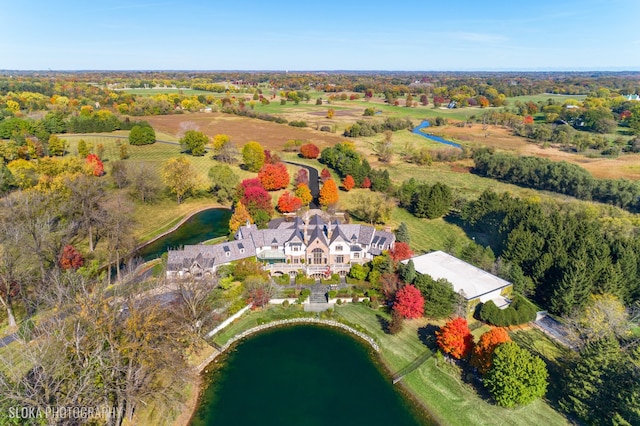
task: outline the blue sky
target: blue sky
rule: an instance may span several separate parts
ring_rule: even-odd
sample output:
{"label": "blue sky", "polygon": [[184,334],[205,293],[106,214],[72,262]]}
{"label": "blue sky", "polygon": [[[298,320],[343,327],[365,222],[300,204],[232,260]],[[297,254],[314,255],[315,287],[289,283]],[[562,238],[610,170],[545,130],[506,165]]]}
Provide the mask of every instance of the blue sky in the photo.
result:
{"label": "blue sky", "polygon": [[601,70],[640,69],[640,0],[540,0],[528,2],[504,1],[422,1],[401,0],[380,2],[355,0],[283,1],[153,1],[0,0],[0,15],[4,34],[0,39],[0,69],[24,70],[384,70]]}

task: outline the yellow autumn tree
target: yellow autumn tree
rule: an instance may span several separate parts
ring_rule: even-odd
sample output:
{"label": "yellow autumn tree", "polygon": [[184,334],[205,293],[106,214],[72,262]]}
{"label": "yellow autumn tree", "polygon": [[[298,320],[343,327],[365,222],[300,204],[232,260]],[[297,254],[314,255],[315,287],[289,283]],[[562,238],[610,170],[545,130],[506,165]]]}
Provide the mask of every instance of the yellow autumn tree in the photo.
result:
{"label": "yellow autumn tree", "polygon": [[301,201],[303,206],[306,206],[312,201],[313,197],[310,190],[309,186],[303,183],[301,183],[296,187],[295,194],[296,197],[300,198]]}
{"label": "yellow autumn tree", "polygon": [[229,222],[229,227],[231,234],[235,234],[240,226],[246,225],[247,219],[250,223],[254,223],[254,222],[246,208],[243,203],[238,201]]}

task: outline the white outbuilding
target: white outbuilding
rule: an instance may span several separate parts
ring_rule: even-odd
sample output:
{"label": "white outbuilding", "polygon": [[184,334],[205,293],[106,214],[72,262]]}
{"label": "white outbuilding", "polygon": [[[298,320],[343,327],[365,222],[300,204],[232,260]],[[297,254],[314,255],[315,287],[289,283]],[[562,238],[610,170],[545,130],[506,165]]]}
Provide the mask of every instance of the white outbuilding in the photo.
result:
{"label": "white outbuilding", "polygon": [[[454,291],[462,295],[467,302],[470,310],[473,310],[478,303],[482,303],[492,300],[500,308],[506,308],[510,302],[505,296],[510,296],[512,289],[512,283],[487,272],[442,251],[435,251],[430,253],[418,256],[412,258],[416,272],[431,276],[434,280],[445,279],[453,285]],[[402,261],[405,265],[409,260]]]}

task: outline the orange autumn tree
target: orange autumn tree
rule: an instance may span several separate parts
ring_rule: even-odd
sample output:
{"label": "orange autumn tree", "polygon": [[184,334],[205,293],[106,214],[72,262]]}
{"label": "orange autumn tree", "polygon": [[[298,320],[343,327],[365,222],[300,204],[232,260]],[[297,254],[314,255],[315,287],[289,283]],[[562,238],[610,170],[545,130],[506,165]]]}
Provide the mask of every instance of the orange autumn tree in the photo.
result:
{"label": "orange autumn tree", "polygon": [[229,227],[231,234],[235,234],[239,227],[246,224],[248,219],[250,223],[254,223],[248,211],[242,202],[237,202],[233,213],[230,219],[229,223]]}
{"label": "orange autumn tree", "polygon": [[302,202],[300,198],[293,196],[287,191],[282,194],[278,200],[277,206],[278,210],[282,213],[288,213],[296,211],[302,207]]}
{"label": "orange autumn tree", "polygon": [[495,350],[500,344],[511,341],[511,340],[506,329],[501,327],[497,327],[483,333],[478,342],[474,347],[471,359],[471,364],[479,370],[483,376],[490,368],[492,364],[493,355]]}
{"label": "orange autumn tree", "polygon": [[342,184],[343,186],[347,192],[354,188],[355,186],[355,182],[352,176],[350,175],[348,175],[343,179]]}
{"label": "orange autumn tree", "polygon": [[288,172],[284,163],[279,162],[275,164],[265,164],[258,173],[258,177],[264,188],[268,191],[272,191],[282,189],[288,186],[290,178]]}
{"label": "orange autumn tree", "polygon": [[319,201],[322,206],[327,206],[335,204],[338,202],[338,187],[333,179],[327,179],[320,190],[319,195]]}
{"label": "orange autumn tree", "polygon": [[104,167],[103,163],[100,159],[96,154],[90,154],[86,157],[86,161],[89,166],[89,168],[94,176],[102,176],[104,173]]}
{"label": "orange autumn tree", "polygon": [[441,350],[446,353],[457,359],[462,359],[468,357],[472,349],[473,343],[473,336],[468,327],[466,319],[459,317],[448,322],[436,332],[436,341]]}
{"label": "orange autumn tree", "polygon": [[303,183],[300,183],[296,188],[295,192],[295,196],[299,198],[300,199],[303,206],[307,206],[313,199],[310,189],[308,185]]}

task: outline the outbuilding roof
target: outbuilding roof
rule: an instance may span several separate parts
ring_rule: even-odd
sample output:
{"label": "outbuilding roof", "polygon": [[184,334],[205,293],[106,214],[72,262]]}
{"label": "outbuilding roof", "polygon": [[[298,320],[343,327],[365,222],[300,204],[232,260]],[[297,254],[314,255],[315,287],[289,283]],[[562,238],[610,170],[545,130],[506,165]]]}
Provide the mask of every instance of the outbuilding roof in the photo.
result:
{"label": "outbuilding roof", "polygon": [[[445,279],[450,282],[457,293],[464,292],[464,296],[466,300],[470,300],[475,299],[492,292],[509,286],[511,283],[459,259],[439,250],[412,258],[416,272],[428,275],[435,279]],[[402,261],[405,265],[408,260]]]}

